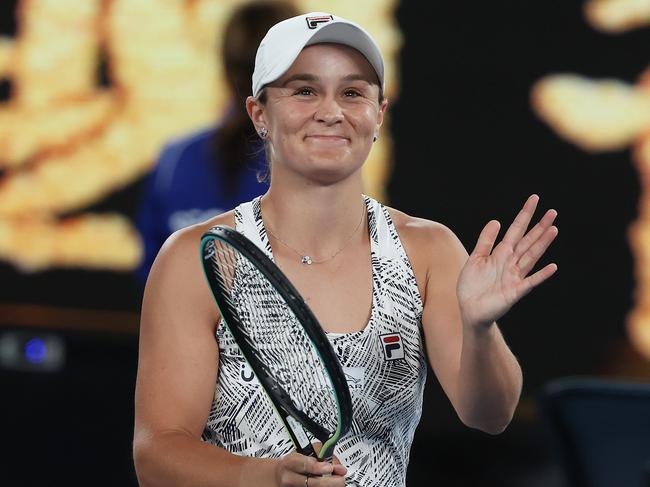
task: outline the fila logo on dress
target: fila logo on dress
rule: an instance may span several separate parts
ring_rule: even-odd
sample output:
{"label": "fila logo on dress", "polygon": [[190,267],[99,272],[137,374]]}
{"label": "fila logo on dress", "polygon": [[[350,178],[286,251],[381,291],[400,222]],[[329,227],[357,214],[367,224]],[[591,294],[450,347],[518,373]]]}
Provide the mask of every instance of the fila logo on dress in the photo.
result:
{"label": "fila logo on dress", "polygon": [[321,24],[329,22],[329,21],[333,20],[333,16],[329,15],[325,15],[327,16],[318,16],[306,17],[306,21],[309,29],[316,29]]}
{"label": "fila logo on dress", "polygon": [[386,334],[379,337],[380,338],[384,354],[386,360],[395,360],[404,358],[404,350],[400,333],[393,333],[391,334]]}

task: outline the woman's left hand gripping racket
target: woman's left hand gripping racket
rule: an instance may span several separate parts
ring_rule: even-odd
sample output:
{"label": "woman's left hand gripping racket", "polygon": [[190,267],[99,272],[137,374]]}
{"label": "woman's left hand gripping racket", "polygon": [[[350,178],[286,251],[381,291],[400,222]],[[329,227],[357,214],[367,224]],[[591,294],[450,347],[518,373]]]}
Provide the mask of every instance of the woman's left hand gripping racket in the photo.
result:
{"label": "woman's left hand gripping racket", "polygon": [[[243,355],[274,405],[299,453],[315,457],[320,460],[331,460],[336,442],[349,430],[352,418],[352,404],[347,382],[337,357],[322,328],[295,288],[281,271],[256,245],[230,227],[217,225],[202,236],[201,247],[203,268],[223,320],[239,346]],[[306,431],[322,443],[320,451],[316,454]]]}

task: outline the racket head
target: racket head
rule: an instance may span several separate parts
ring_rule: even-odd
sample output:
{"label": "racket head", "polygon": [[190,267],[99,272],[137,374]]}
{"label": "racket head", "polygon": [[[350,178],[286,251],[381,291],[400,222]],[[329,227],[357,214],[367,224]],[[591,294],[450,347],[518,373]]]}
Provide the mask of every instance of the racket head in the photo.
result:
{"label": "racket head", "polygon": [[[298,451],[316,457],[320,460],[331,458],[336,442],[349,430],[352,419],[352,405],[349,389],[339,361],[325,333],[314,315],[296,289],[282,272],[257,246],[236,230],[224,225],[218,225],[206,232],[201,239],[201,259],[206,277],[224,322],[232,334],[246,360],[275,407]],[[303,427],[323,444],[317,455],[301,428]]]}

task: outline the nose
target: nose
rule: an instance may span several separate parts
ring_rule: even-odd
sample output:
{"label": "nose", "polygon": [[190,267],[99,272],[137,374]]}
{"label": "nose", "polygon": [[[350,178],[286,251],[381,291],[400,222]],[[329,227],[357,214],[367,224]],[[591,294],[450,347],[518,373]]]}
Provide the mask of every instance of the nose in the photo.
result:
{"label": "nose", "polygon": [[340,105],[333,96],[324,96],[316,108],[314,115],[314,120],[324,123],[329,126],[339,123],[343,120],[343,111]]}

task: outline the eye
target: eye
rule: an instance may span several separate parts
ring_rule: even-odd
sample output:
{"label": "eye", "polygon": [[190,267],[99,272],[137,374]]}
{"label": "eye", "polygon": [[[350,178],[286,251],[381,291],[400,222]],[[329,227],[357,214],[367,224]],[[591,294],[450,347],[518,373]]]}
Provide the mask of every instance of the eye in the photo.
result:
{"label": "eye", "polygon": [[312,88],[308,87],[301,87],[294,92],[295,95],[306,96],[312,95],[314,94],[314,90]]}
{"label": "eye", "polygon": [[344,92],[344,96],[347,97],[357,97],[362,96],[360,92],[357,90],[353,89],[349,89]]}

